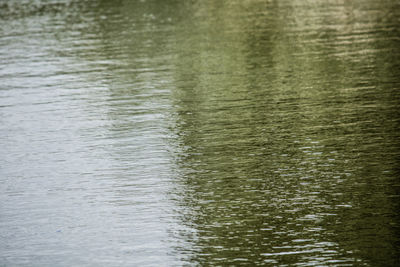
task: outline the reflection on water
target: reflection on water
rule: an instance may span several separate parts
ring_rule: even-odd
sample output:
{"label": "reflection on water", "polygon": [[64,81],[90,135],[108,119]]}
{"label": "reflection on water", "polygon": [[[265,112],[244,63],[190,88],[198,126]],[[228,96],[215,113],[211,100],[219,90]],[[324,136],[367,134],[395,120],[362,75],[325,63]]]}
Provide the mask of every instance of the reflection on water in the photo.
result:
{"label": "reflection on water", "polygon": [[399,122],[400,57],[399,46],[400,6],[394,1],[125,1],[41,1],[0,1],[0,148],[0,263],[4,265],[43,266],[78,266],[281,265],[347,265],[396,266],[399,262]]}

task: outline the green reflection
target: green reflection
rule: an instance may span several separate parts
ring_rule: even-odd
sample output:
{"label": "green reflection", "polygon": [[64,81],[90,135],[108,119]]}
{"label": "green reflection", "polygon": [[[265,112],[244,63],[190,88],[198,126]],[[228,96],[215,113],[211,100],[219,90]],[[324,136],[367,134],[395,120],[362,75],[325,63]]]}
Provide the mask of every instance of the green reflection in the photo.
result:
{"label": "green reflection", "polygon": [[[396,167],[398,155],[398,95],[399,79],[392,75],[393,69],[381,71],[382,61],[397,46],[393,43],[398,33],[392,28],[398,24],[392,7],[369,2],[364,6],[327,2],[231,2],[196,3],[177,27],[178,42],[175,79],[176,87],[173,94],[177,119],[176,131],[182,151],[178,161],[182,174],[180,191],[176,193],[183,207],[182,222],[196,231],[186,234],[194,245],[189,252],[192,261],[202,264],[232,264],[295,263],[316,264],[365,263],[394,265],[398,254],[398,216],[394,197],[399,195],[392,186],[398,184]],[[391,12],[384,23],[377,12]],[[398,66],[399,58],[395,52],[391,66]],[[371,15],[366,22],[364,14]]]}

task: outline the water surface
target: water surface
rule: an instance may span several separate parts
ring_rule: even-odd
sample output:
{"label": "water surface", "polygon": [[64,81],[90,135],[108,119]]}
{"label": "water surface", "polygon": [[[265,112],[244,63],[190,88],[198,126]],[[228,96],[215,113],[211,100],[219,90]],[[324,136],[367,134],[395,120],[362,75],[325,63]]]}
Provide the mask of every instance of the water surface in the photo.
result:
{"label": "water surface", "polygon": [[334,265],[397,266],[400,256],[399,196],[400,192],[400,5],[395,1],[321,1],[263,1],[105,1],[97,0],[22,1],[2,1],[0,7],[0,266],[192,266],[285,265],[308,266]]}

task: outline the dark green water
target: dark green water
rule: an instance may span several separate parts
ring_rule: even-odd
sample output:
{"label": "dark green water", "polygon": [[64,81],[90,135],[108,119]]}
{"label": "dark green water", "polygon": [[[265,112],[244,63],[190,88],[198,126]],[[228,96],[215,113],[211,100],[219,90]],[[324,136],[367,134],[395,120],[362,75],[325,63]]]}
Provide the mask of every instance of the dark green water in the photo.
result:
{"label": "dark green water", "polygon": [[385,0],[342,0],[152,1],[0,0],[0,266],[327,266],[399,266],[400,260],[400,2]]}

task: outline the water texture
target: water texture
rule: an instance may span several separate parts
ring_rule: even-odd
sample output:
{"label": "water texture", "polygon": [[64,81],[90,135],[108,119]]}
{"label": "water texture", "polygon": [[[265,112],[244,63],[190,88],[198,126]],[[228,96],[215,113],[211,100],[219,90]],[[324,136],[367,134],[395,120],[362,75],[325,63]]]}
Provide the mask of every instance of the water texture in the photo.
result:
{"label": "water texture", "polygon": [[0,0],[0,266],[363,266],[399,266],[400,259],[400,2],[388,0],[279,0],[213,1],[149,0],[145,1],[67,0]]}

